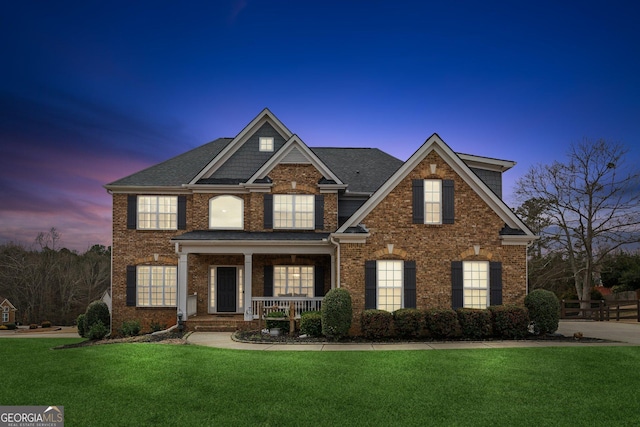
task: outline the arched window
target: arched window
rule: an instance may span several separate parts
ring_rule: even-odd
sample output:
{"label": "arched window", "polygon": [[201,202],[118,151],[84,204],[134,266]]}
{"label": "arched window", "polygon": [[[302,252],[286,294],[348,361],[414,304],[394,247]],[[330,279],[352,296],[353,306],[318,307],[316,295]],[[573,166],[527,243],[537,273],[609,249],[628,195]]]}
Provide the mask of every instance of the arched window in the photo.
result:
{"label": "arched window", "polygon": [[227,195],[213,197],[209,202],[209,229],[243,229],[244,222],[243,199],[235,196]]}

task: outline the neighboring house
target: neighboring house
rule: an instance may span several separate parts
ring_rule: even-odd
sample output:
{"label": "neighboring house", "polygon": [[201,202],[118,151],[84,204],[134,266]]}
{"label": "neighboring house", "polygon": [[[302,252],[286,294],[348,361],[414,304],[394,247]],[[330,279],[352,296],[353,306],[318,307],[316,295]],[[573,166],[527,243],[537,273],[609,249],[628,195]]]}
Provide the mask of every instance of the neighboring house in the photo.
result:
{"label": "neighboring house", "polygon": [[373,148],[310,148],[266,108],[234,138],[221,138],[105,186],[113,196],[113,265],[112,288],[114,328],[126,320],[140,320],[144,327],[175,324],[179,313],[190,329],[200,322],[235,321],[238,327],[255,320],[265,307],[294,305],[296,312],[320,308],[323,296],[332,288],[343,287],[351,293],[354,312],[353,333],[358,334],[360,313],[369,307],[393,311],[402,307],[431,308],[483,307],[501,304],[522,304],[527,289],[526,268],[527,246],[536,237],[501,200],[502,174],[516,163],[455,152],[435,133],[405,162]]}
{"label": "neighboring house", "polygon": [[15,323],[16,322],[15,318],[15,314],[17,310],[9,300],[0,296],[0,311],[2,316],[0,320],[0,326],[8,323]]}
{"label": "neighboring house", "polygon": [[112,300],[111,296],[110,291],[108,288],[103,294],[100,300],[106,304],[108,308],[110,313],[112,312]]}

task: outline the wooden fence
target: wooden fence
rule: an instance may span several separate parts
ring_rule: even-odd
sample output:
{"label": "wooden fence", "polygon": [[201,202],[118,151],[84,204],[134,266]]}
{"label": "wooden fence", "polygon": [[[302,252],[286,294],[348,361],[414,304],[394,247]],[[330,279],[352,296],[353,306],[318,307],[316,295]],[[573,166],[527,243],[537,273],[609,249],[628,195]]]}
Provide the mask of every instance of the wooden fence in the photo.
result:
{"label": "wooden fence", "polygon": [[[598,321],[608,321],[613,319],[617,321],[624,319],[632,319],[640,322],[640,300],[561,300],[561,319],[590,319]],[[583,302],[586,308],[581,308]]]}

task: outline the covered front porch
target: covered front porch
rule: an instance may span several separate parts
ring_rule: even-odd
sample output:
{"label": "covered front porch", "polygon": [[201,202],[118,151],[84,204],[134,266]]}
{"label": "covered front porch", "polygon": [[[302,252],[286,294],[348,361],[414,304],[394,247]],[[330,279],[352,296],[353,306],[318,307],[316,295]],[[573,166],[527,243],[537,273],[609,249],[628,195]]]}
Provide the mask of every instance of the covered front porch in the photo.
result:
{"label": "covered front porch", "polygon": [[223,321],[230,318],[250,322],[260,318],[270,311],[292,312],[297,319],[305,311],[320,310],[324,296],[329,289],[336,287],[336,247],[331,242],[327,233],[306,232],[286,233],[201,231],[187,233],[173,239],[179,259],[177,291],[177,314],[190,323]]}

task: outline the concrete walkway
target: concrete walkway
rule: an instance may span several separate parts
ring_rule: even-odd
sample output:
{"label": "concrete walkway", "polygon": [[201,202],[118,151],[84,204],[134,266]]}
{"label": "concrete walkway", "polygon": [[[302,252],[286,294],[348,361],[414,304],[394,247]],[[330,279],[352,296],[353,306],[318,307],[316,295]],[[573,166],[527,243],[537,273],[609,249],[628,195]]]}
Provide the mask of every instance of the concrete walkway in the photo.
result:
{"label": "concrete walkway", "polygon": [[568,342],[550,341],[475,341],[453,342],[403,343],[394,344],[328,343],[298,344],[267,344],[245,343],[233,341],[229,332],[194,332],[187,337],[187,341],[192,344],[228,349],[274,351],[335,351],[434,350],[496,348],[541,347],[592,346],[617,346],[640,345],[640,323],[634,323],[577,321],[561,321],[557,332],[566,336],[572,336],[576,332],[582,332],[584,337],[597,338],[616,341],[604,343],[590,343],[575,341]]}

